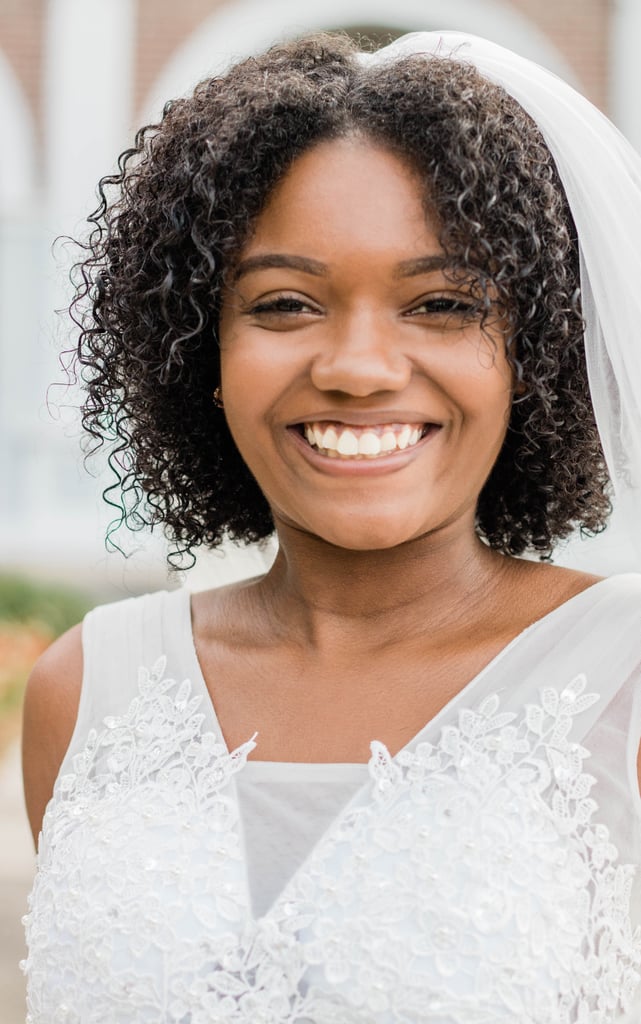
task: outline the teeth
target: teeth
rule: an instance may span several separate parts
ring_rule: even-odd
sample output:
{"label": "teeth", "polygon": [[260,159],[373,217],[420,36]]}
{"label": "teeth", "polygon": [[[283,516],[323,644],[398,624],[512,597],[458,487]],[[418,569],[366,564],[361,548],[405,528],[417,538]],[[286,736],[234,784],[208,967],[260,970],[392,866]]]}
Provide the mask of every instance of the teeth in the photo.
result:
{"label": "teeth", "polygon": [[363,433],[358,441],[358,453],[362,455],[376,456],[380,454],[381,450],[381,444],[380,440],[376,434],[370,431]]}
{"label": "teeth", "polygon": [[318,423],[305,423],[304,428],[304,435],[310,445],[321,451],[330,458],[373,458],[416,445],[423,435],[423,428],[410,424],[389,424],[373,427],[356,427],[324,426]]}
{"label": "teeth", "polygon": [[396,449],[396,436],[390,429],[381,436],[381,450],[384,452],[389,452]]}
{"label": "teeth", "polygon": [[353,456],[359,454],[359,440],[351,430],[347,429],[342,431],[340,436],[338,439],[337,450],[340,455],[347,456]]}
{"label": "teeth", "polygon": [[403,427],[396,440],[397,446],[399,448],[402,450],[408,446],[410,442],[410,438],[412,431],[410,426]]}
{"label": "teeth", "polygon": [[327,428],[322,437],[321,447],[333,451],[337,450],[338,436],[333,427]]}

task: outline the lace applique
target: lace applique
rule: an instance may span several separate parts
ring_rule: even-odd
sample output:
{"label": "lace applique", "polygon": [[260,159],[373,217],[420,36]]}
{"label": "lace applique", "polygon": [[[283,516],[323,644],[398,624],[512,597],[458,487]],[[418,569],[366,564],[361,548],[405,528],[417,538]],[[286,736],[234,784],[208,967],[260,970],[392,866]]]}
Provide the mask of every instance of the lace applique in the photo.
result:
{"label": "lace applique", "polygon": [[[323,989],[333,988],[355,1012],[354,1021],[429,1021],[433,1024],[491,1024],[518,1020],[519,1024],[610,1024],[630,1003],[639,981],[641,965],[641,930],[631,931],[629,904],[634,867],[616,864],[618,854],[606,827],[592,822],[597,806],[589,794],[595,779],[582,769],[589,752],[570,738],[573,718],[599,700],[597,694],[585,694],[586,677],[578,676],[561,693],[546,687],[539,703],[528,705],[522,718],[500,710],[499,696],[490,696],[475,710],[460,710],[457,725],[443,727],[438,743],[424,742],[392,759],[383,744],[373,742],[370,766],[372,798],[351,809],[325,839],[273,913],[286,930],[285,907],[294,919],[301,906],[317,910],[304,933],[310,994],[323,1006]],[[341,1020],[340,1015],[326,1008],[315,1020]]]}
{"label": "lace applique", "polygon": [[139,691],[124,716],[107,719],[101,732],[92,731],[71,772],[60,779],[45,818],[38,872],[27,920],[29,1024],[213,1024],[494,1024],[613,1024],[632,999],[641,967],[641,934],[630,926],[629,901],[634,868],[620,864],[606,827],[594,823],[593,777],[582,770],[589,751],[571,740],[572,719],[596,701],[580,675],[560,693],[549,688],[519,716],[501,710],[497,695],[459,713],[458,724],[444,727],[437,743],[422,743],[392,759],[383,744],[373,743],[369,782],[336,821],[268,913],[256,922],[250,914],[233,778],[254,746],[253,738],[230,755],[217,735],[203,731],[202,696],[193,696],[190,683],[165,679],[163,658],[139,677]]}
{"label": "lace applique", "polygon": [[[37,873],[26,922],[29,956],[24,965],[28,978],[29,1022],[128,1022],[169,1020],[183,1021],[170,1010],[172,986],[189,988],[194,997],[206,983],[200,976],[219,939],[247,921],[237,805],[228,785],[255,745],[253,738],[229,755],[219,736],[203,730],[202,695],[192,696],[191,682],[165,678],[166,658],[162,658],[149,670],[139,671],[138,693],[123,716],[106,718],[103,731],[90,730],[84,750],[73,759],[73,771],[60,778],[44,819]],[[193,1024],[202,1019],[193,1014],[187,1019]]]}

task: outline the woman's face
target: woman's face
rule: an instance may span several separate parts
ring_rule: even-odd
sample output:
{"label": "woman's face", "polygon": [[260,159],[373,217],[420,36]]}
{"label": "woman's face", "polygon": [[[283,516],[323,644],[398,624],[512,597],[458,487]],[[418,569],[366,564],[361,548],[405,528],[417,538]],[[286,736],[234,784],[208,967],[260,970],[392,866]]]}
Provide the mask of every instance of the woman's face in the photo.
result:
{"label": "woman's face", "polygon": [[299,157],[272,193],[239,260],[224,297],[220,325],[222,391],[226,416],[235,442],[269,502],[276,521],[355,551],[387,548],[458,525],[473,532],[476,500],[503,443],[511,405],[512,378],[499,319],[481,329],[478,317],[470,314],[473,283],[445,277],[437,222],[426,216],[420,183],[410,168],[389,151],[361,138],[325,141]]}

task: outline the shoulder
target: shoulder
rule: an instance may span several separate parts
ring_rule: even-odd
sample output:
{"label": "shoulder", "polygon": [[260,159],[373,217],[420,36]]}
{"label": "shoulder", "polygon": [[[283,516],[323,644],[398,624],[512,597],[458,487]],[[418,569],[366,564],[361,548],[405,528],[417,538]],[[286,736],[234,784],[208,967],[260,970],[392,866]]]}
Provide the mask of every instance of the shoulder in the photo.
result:
{"label": "shoulder", "polygon": [[605,608],[617,609],[633,620],[641,615],[641,573],[630,572],[604,577],[597,580],[595,585],[590,587],[591,595],[596,603]]}
{"label": "shoulder", "polygon": [[523,561],[515,565],[511,584],[500,596],[503,605],[495,612],[497,621],[507,621],[509,628],[505,631],[512,634],[534,625],[556,627],[561,621],[574,623],[577,631],[588,631],[592,641],[609,645],[621,639],[627,647],[641,650],[641,573],[626,573],[603,577],[549,564]]}
{"label": "shoulder", "polygon": [[626,606],[633,614],[635,609],[641,608],[641,573],[623,573],[605,577],[554,565],[521,561],[516,595],[526,603],[544,610],[552,610],[581,595],[585,595],[585,604],[594,603]]}
{"label": "shoulder", "polygon": [[553,565],[549,563],[525,559],[511,559],[503,564],[507,570],[502,587],[496,591],[496,598],[501,608],[495,612],[497,618],[503,617],[509,625],[508,631],[515,632],[543,619],[548,615],[584,593],[591,593],[603,583],[602,577]]}
{"label": "shoulder", "polygon": [[31,672],[26,689],[23,717],[23,769],[25,796],[30,824],[36,842],[46,806],[52,794],[55,781],[74,729],[81,692],[83,671],[82,628],[81,623],[58,638],[42,655]]}
{"label": "shoulder", "polygon": [[566,636],[581,647],[583,654],[590,659],[595,670],[597,663],[609,681],[607,688],[631,674],[638,675],[641,670],[641,573],[625,573],[604,577],[589,577],[579,574],[569,581],[577,584],[577,589],[558,602],[558,608],[564,612],[561,616],[543,617],[558,631],[562,626]]}

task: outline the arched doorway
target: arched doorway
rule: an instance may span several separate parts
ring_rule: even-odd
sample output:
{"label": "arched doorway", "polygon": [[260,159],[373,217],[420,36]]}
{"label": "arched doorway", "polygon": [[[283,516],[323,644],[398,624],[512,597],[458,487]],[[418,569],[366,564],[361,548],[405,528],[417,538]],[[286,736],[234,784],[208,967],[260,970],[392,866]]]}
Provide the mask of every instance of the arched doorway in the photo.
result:
{"label": "arched doorway", "polygon": [[445,28],[467,31],[491,38],[548,67],[569,81],[573,81],[573,73],[563,58],[535,24],[501,0],[395,0],[391,21],[389,0],[306,0],[305,5],[296,0],[236,0],[222,6],[209,16],[176,51],[160,73],[142,105],[141,116],[142,121],[156,121],[166,99],[187,93],[198,80],[225,69],[233,61],[266,48],[278,40],[317,30],[345,29],[351,32],[362,32],[380,43],[409,31]]}

